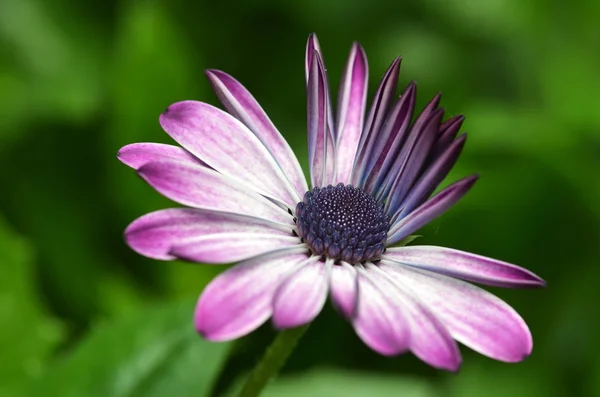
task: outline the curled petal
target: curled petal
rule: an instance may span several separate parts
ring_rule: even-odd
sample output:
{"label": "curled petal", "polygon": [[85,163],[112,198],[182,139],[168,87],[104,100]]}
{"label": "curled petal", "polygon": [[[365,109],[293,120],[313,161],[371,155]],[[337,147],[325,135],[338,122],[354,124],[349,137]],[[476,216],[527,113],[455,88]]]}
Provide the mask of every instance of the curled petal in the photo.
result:
{"label": "curled petal", "polygon": [[368,64],[366,55],[360,45],[355,43],[352,47],[343,75],[338,97],[337,134],[337,181],[346,184],[350,183],[351,173],[363,126],[368,84]]}
{"label": "curled petal", "polygon": [[168,198],[184,205],[203,209],[244,214],[287,224],[292,224],[292,219],[289,214],[262,196],[252,191],[245,186],[215,171],[205,167],[190,165],[184,163],[171,161],[159,161],[146,164],[138,170],[138,174],[159,192]]}
{"label": "curled petal", "polygon": [[308,189],[304,175],[297,159],[289,145],[274,125],[257,101],[244,86],[231,76],[221,71],[209,69],[206,73],[217,95],[227,111],[243,123],[255,134],[270,152],[297,193],[301,197]]}
{"label": "curled petal", "polygon": [[393,223],[388,234],[386,245],[390,246],[400,241],[442,214],[446,211],[468,192],[477,179],[476,175],[463,179],[449,186],[431,198],[405,217],[400,219],[393,219]]}
{"label": "curled petal", "polygon": [[310,258],[295,271],[289,275],[283,280],[275,293],[273,300],[273,322],[276,328],[281,329],[291,328],[303,325],[312,321],[320,312],[326,300],[330,269],[332,264],[329,260],[327,264],[318,261],[320,257],[314,256]]}
{"label": "curled petal", "polygon": [[507,304],[497,297],[482,289],[466,282],[429,271],[418,269],[387,260],[381,260],[380,265],[381,269],[404,284],[409,285],[421,301],[425,302],[432,311],[442,322],[449,331],[453,338],[480,353],[497,360],[508,362],[518,362],[527,357],[531,352],[533,343],[529,329],[521,317]]}
{"label": "curled petal", "polygon": [[177,146],[157,143],[134,143],[122,147],[117,154],[117,158],[126,165],[137,170],[145,164],[156,161],[165,160],[179,161],[190,164],[206,166],[206,164],[186,150]]}
{"label": "curled petal", "polygon": [[205,236],[223,233],[243,233],[247,235],[258,233],[280,235],[289,235],[291,231],[291,226],[286,226],[264,219],[245,215],[188,208],[173,208],[152,212],[137,219],[126,228],[125,235],[126,241],[133,250],[147,257],[162,260],[171,260],[176,258],[170,252],[174,246]]}
{"label": "curled petal", "polygon": [[197,331],[207,339],[215,341],[222,341],[234,339],[245,335],[253,331],[266,321],[272,315],[272,300],[276,289],[283,278],[306,260],[305,249],[292,248],[252,258],[233,267],[220,274],[205,288],[198,301],[195,312],[195,324]]}
{"label": "curled petal", "polygon": [[540,287],[545,286],[545,281],[533,273],[523,268],[498,260],[466,252],[448,248],[432,246],[405,246],[407,247],[390,248],[386,251],[384,258],[410,266],[462,279],[487,285],[512,288],[519,287]]}
{"label": "curled petal", "polygon": [[273,157],[259,139],[244,125],[237,119],[219,109],[205,103],[194,101],[183,101],[171,105],[160,117],[161,126],[175,140],[197,157],[219,172],[248,186],[260,193],[288,206],[293,206],[299,201],[299,197],[287,180],[281,169]]}

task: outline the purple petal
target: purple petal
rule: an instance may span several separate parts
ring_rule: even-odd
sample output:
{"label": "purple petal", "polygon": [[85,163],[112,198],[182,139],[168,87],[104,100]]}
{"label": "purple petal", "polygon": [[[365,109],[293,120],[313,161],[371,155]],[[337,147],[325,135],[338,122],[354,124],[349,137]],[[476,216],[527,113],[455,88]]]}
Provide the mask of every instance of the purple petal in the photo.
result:
{"label": "purple petal", "polygon": [[361,46],[355,43],[352,47],[343,75],[338,98],[338,108],[337,121],[338,125],[337,140],[337,181],[346,184],[350,183],[351,174],[363,126],[368,84],[368,65],[367,58]]}
{"label": "purple petal", "polygon": [[157,143],[134,143],[122,147],[117,154],[117,158],[126,165],[137,170],[146,163],[163,160],[170,160],[199,165],[206,166],[206,164],[186,150],[176,146]]}
{"label": "purple petal", "polygon": [[370,155],[378,133],[382,126],[396,92],[396,88],[398,80],[401,58],[396,58],[386,71],[377,90],[363,129],[358,147],[352,175],[352,185],[361,187],[364,180],[366,164]]}
{"label": "purple petal", "polygon": [[275,294],[273,300],[273,322],[276,328],[280,329],[284,329],[296,327],[309,323],[319,314],[327,298],[327,288],[329,281],[329,272],[332,264],[329,260],[327,264],[320,262],[318,257],[315,256],[308,259],[299,269],[288,275],[286,279],[282,281]]}
{"label": "purple petal", "polygon": [[448,174],[458,159],[466,141],[466,134],[463,134],[449,146],[440,155],[424,172],[419,179],[411,189],[403,203],[398,207],[402,208],[399,216],[410,213],[414,209],[425,201],[435,190]]}
{"label": "purple petal", "polygon": [[211,169],[172,161],[159,161],[146,164],[138,170],[139,175],[160,193],[170,199],[187,206],[210,210],[232,212],[238,214],[243,214],[291,225],[292,217],[282,209],[262,196],[243,185]]}
{"label": "purple petal", "polygon": [[371,192],[379,190],[394,161],[399,153],[408,133],[416,98],[416,85],[413,81],[405,90],[390,113],[376,139],[374,145],[372,153],[366,165],[364,189],[369,192]]}
{"label": "purple petal", "polygon": [[359,266],[359,293],[357,313],[353,320],[353,325],[358,336],[372,349],[380,354],[390,356],[400,354],[408,349],[410,341],[410,331],[408,321],[396,307],[394,302],[376,285],[371,275]]}
{"label": "purple petal", "polygon": [[260,233],[266,233],[288,236],[291,232],[291,225],[287,233],[281,230],[281,225],[265,219],[244,215],[187,208],[174,208],[157,211],[147,214],[137,219],[128,226],[125,232],[126,241],[133,250],[147,257],[162,260],[171,260],[176,258],[169,253],[174,245],[183,243],[202,236],[224,233],[243,233],[247,234]]}
{"label": "purple petal", "polygon": [[508,362],[515,362],[523,360],[531,353],[533,343],[528,327],[520,316],[507,304],[485,290],[463,281],[424,270],[419,270],[383,259],[380,263],[380,268],[411,288],[442,322],[449,331],[453,338],[480,353],[497,360]]}
{"label": "purple petal", "polygon": [[477,179],[477,175],[473,175],[465,178],[447,187],[431,198],[405,217],[401,219],[397,219],[392,225],[388,234],[388,238],[386,242],[386,246],[390,246],[400,241],[442,214],[450,208],[468,192]]}
{"label": "purple petal", "polygon": [[308,38],[306,47],[305,58],[305,75],[307,84],[308,86],[309,77],[312,66],[313,56],[314,58],[314,51],[322,55],[322,51],[316,33],[311,33]]}
{"label": "purple petal", "polygon": [[395,213],[399,208],[419,174],[422,170],[431,148],[436,139],[443,113],[443,109],[439,109],[431,113],[431,116],[422,128],[412,132],[399,157],[399,166],[397,174],[389,192],[389,196],[382,196],[387,199],[386,206],[389,213]]}
{"label": "purple petal", "polygon": [[350,319],[354,317],[357,311],[358,297],[358,274],[356,268],[344,262],[339,265],[334,265],[332,268],[330,286],[330,292],[334,306],[347,318]]}
{"label": "purple petal", "polygon": [[227,270],[215,278],[205,289],[199,299],[195,312],[195,324],[197,331],[207,339],[215,341],[231,340],[250,333],[266,321],[272,315],[272,300],[276,289],[281,281],[287,274],[306,260],[305,249],[292,248],[250,259]]}
{"label": "purple petal", "polygon": [[207,75],[217,95],[227,111],[243,123],[258,137],[278,163],[286,177],[295,189],[300,198],[308,189],[305,178],[299,163],[291,148],[256,100],[244,86],[228,74],[217,70],[207,70]]}
{"label": "purple petal", "polygon": [[217,171],[250,187],[260,193],[289,206],[294,206],[300,199],[286,178],[281,169],[267,149],[253,133],[237,119],[219,109],[207,104],[195,101],[183,101],[171,105],[160,117],[161,126],[168,134],[185,148]]}
{"label": "purple petal", "polygon": [[538,287],[545,286],[545,281],[533,273],[523,268],[498,260],[470,253],[448,248],[432,246],[408,246],[404,247],[390,248],[385,253],[384,258],[410,266],[443,274],[447,276],[459,278],[487,285],[512,288],[517,287]]}
{"label": "purple petal", "polygon": [[391,276],[377,266],[372,265],[367,268],[377,281],[379,286],[386,289],[388,299],[397,302],[398,310],[402,310],[409,318],[411,332],[410,341],[410,349],[415,355],[428,364],[434,367],[454,371],[458,370],[461,362],[461,356],[457,345],[448,331],[442,323],[425,304],[420,301],[414,292],[410,289],[410,285],[401,284],[398,279]]}
{"label": "purple petal", "polygon": [[445,150],[451,143],[454,140],[464,121],[464,116],[460,115],[452,117],[446,121],[441,125],[438,139],[434,146],[432,150],[432,155],[437,157],[437,155]]}
{"label": "purple petal", "polygon": [[329,111],[328,87],[326,81],[324,69],[319,52],[314,51],[309,75],[308,90],[307,112],[308,120],[308,153],[312,187],[324,186],[332,182],[331,167],[335,158],[328,155],[333,143],[327,115]]}

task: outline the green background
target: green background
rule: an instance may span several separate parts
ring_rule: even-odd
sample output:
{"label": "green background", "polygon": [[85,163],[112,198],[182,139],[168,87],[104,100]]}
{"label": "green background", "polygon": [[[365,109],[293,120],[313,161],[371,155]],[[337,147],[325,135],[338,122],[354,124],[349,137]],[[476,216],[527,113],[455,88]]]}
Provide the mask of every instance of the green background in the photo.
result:
{"label": "green background", "polygon": [[448,181],[476,172],[482,176],[474,188],[453,210],[423,230],[421,242],[463,249],[513,262],[534,271],[549,282],[546,290],[492,290],[513,305],[529,323],[536,344],[532,356],[520,364],[498,363],[463,348],[464,363],[458,375],[433,370],[410,355],[388,359],[368,350],[330,306],[317,319],[268,395],[379,396],[600,396],[600,327],[598,281],[600,277],[600,101],[600,1],[559,2],[538,0],[304,1],[205,2],[176,0],[80,2],[73,0],[0,0],[0,367],[0,396],[198,396],[227,393],[241,381],[274,334],[269,325],[233,344],[209,344],[195,335],[191,323],[193,303],[202,289],[223,267],[148,260],[135,254],[123,243],[122,232],[129,222],[144,213],[172,205],[116,160],[116,151],[125,144],[141,141],[171,142],[158,124],[158,115],[167,105],[185,98],[217,103],[202,70],[217,68],[232,74],[252,91],[306,166],[304,47],[309,32],[318,32],[334,93],[352,40],[361,41],[370,59],[370,94],[394,56],[403,55],[400,86],[417,80],[419,107],[440,90],[447,113],[467,115],[463,130],[471,133],[463,155]]}

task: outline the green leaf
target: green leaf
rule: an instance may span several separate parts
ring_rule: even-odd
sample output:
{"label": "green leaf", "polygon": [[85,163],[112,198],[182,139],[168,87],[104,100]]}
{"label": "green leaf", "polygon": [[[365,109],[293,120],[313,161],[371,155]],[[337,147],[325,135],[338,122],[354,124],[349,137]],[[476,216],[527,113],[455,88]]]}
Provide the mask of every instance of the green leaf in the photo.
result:
{"label": "green leaf", "polygon": [[59,324],[45,312],[33,287],[35,278],[32,266],[33,258],[33,250],[29,243],[9,230],[3,218],[0,216],[0,262],[1,266],[0,279],[0,324],[4,324],[0,333],[0,349],[2,356],[0,363],[0,396],[8,397],[21,395],[24,385],[40,374],[44,367],[47,359],[60,339],[61,335]]}
{"label": "green leaf", "polygon": [[439,392],[433,385],[420,379],[397,376],[374,375],[357,372],[326,369],[322,369],[305,374],[279,378],[271,385],[267,387],[262,395],[266,397],[275,397],[279,396],[292,397],[302,397],[306,396],[317,397],[352,397],[371,396],[384,397],[391,396],[414,397],[423,397],[438,396]]}
{"label": "green leaf", "polygon": [[208,395],[213,383],[223,364],[228,351],[228,344],[206,342],[194,331],[192,323],[194,304],[190,302],[181,302],[158,308],[149,308],[112,324],[106,324],[93,331],[79,346],[75,351],[53,367],[40,382],[34,385],[32,396],[48,396],[48,391],[52,390],[52,395],[64,397],[98,397],[204,396]]}

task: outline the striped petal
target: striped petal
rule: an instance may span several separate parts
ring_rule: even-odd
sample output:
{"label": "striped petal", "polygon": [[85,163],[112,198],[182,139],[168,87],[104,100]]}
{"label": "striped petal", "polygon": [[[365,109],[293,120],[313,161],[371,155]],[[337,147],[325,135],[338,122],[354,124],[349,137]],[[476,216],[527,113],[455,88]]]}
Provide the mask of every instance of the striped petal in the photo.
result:
{"label": "striped petal", "polygon": [[178,258],[193,262],[215,264],[223,264],[236,262],[250,258],[283,248],[296,246],[300,245],[300,239],[291,235],[287,236],[267,233],[261,234],[255,233],[251,234],[243,232],[232,232],[228,233],[221,233],[203,236],[187,241],[176,244],[172,247],[169,253]]}
{"label": "striped petal", "polygon": [[195,326],[198,332],[207,339],[214,341],[232,340],[250,333],[264,323],[272,315],[272,300],[276,289],[284,277],[306,260],[306,249],[291,248],[252,258],[229,269],[217,276],[205,289],[199,299],[195,312]]}
{"label": "striped petal", "polygon": [[327,289],[329,282],[329,276],[332,263],[330,260],[325,264],[319,261],[319,257],[313,256],[306,261],[299,269],[288,275],[286,279],[282,281],[275,294],[273,300],[273,322],[275,327],[279,329],[284,329],[296,327],[309,323],[320,313],[327,297]]}
{"label": "striped petal", "polygon": [[300,200],[298,195],[288,181],[275,160],[259,139],[244,125],[234,117],[210,105],[195,101],[183,101],[171,105],[160,117],[161,126],[168,134],[186,149],[217,171],[250,187],[256,191],[290,207],[294,206]]}
{"label": "striped petal", "polygon": [[397,309],[405,312],[409,320],[411,333],[410,338],[410,349],[415,355],[428,364],[434,367],[454,371],[458,370],[461,363],[461,355],[456,343],[444,325],[436,316],[416,295],[407,284],[401,284],[397,277],[392,277],[377,266],[372,265],[367,268],[373,276],[378,281],[378,285],[386,291],[387,298],[397,303]]}
{"label": "striped petal", "polygon": [[445,212],[466,194],[478,178],[474,175],[463,179],[447,187],[431,198],[405,217],[400,219],[392,219],[392,225],[390,229],[386,243],[387,246],[395,244],[430,222]]}
{"label": "striped petal", "polygon": [[286,224],[292,224],[292,217],[282,209],[260,195],[252,191],[245,186],[213,170],[203,167],[172,161],[159,161],[146,164],[138,170],[138,174],[160,193],[170,199],[184,205],[203,209],[229,212],[248,215]]}
{"label": "striped petal", "polygon": [[366,55],[363,49],[359,44],[355,43],[352,47],[347,63],[344,70],[338,98],[337,131],[337,181],[349,185],[353,166],[363,126],[365,111],[368,82],[368,64]]}
{"label": "striped petal", "polygon": [[395,303],[386,296],[373,279],[362,267],[357,267],[359,274],[359,293],[357,313],[353,320],[353,325],[356,332],[366,345],[380,354],[390,356],[399,354],[409,349],[410,337],[410,330],[408,321],[402,313],[395,307]]}
{"label": "striped petal", "polygon": [[526,287],[540,287],[545,286],[545,282],[535,274],[523,268],[498,260],[470,253],[448,248],[432,246],[408,246],[404,247],[390,248],[385,253],[384,258],[410,266],[462,279],[487,285],[511,288]]}
{"label": "striped petal", "polygon": [[117,154],[117,158],[126,165],[136,170],[145,164],[151,162],[163,160],[167,160],[180,161],[185,163],[206,166],[206,164],[186,150],[180,147],[171,145],[156,143],[134,143],[122,147]]}
{"label": "striped petal", "polygon": [[206,73],[218,97],[227,111],[243,123],[256,135],[272,155],[295,190],[300,197],[308,190],[305,178],[299,163],[290,146],[274,125],[257,101],[245,87],[230,75],[219,70],[208,70]]}
{"label": "striped petal", "polygon": [[424,270],[419,270],[386,260],[382,260],[379,265],[381,269],[396,278],[402,283],[408,285],[442,322],[449,331],[453,338],[480,353],[497,360],[508,362],[517,362],[522,360],[530,354],[532,349],[532,339],[528,327],[520,316],[507,304],[495,296],[480,288],[463,281]]}
{"label": "striped petal", "polygon": [[226,233],[243,233],[249,235],[257,233],[287,236],[291,234],[292,227],[280,224],[261,218],[231,213],[211,211],[188,208],[173,208],[153,212],[140,217],[130,224],[125,231],[125,237],[128,244],[132,249],[142,255],[159,260],[171,260],[176,258],[170,252],[174,246],[205,236]]}

